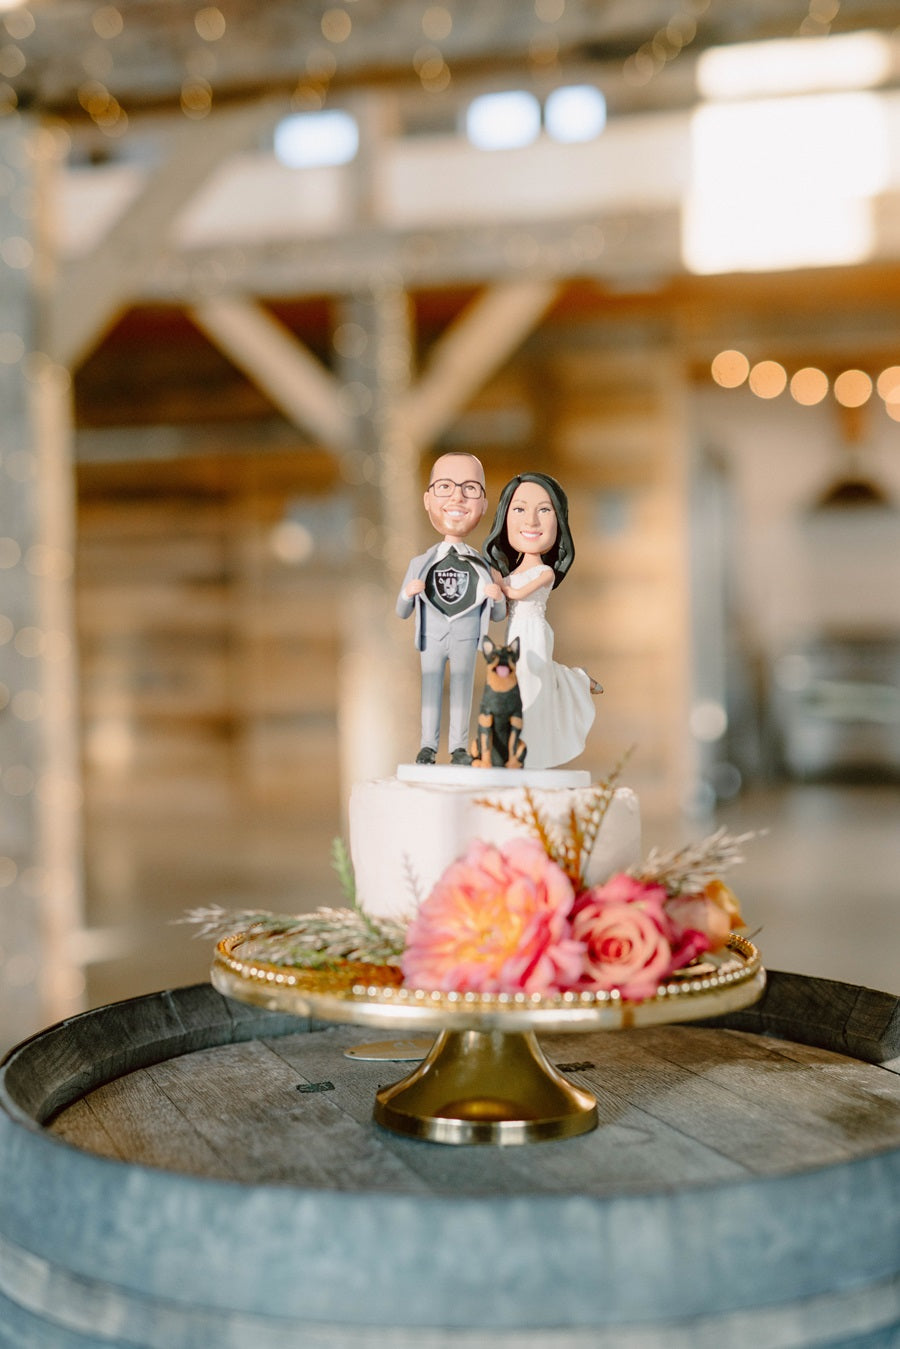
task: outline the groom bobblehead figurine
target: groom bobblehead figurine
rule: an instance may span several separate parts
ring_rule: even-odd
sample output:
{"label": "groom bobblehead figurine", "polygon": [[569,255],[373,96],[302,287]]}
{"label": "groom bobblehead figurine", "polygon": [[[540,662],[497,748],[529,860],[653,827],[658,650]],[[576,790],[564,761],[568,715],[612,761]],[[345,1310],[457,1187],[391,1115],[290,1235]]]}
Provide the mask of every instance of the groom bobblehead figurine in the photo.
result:
{"label": "groom bobblehead figurine", "polygon": [[422,708],[421,746],[415,762],[434,765],[439,741],[442,695],[445,667],[450,666],[448,739],[452,764],[470,764],[469,725],[477,653],[490,621],[503,619],[506,600],[484,557],[463,540],[477,527],[487,508],[483,467],[478,459],[466,453],[449,453],[436,460],[424,498],[425,510],[443,541],[410,562],[395,608],[403,620],[415,612],[415,644],[420,653],[422,677]]}

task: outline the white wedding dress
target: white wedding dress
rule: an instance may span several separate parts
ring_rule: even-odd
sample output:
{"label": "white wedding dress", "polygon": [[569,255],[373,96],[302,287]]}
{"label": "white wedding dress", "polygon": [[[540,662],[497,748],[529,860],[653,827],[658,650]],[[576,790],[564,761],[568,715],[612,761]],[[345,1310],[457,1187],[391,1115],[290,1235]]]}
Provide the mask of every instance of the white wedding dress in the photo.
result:
{"label": "white wedding dress", "polygon": [[[525,767],[529,769],[549,768],[566,763],[582,752],[595,714],[588,673],[579,668],[569,668],[553,661],[554,634],[546,619],[546,606],[553,582],[549,582],[523,599],[511,599],[507,643],[519,637],[520,651],[517,673],[523,705],[523,736],[526,746]],[[541,564],[515,577],[510,577],[510,585],[515,589],[527,584],[541,569]]]}

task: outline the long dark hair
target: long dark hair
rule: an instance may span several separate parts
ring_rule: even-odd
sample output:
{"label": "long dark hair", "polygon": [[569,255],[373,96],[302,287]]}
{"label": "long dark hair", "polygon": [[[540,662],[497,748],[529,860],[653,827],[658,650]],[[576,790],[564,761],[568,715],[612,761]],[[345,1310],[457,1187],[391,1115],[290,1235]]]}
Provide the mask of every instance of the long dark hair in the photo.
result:
{"label": "long dark hair", "polygon": [[554,588],[560,584],[574,561],[575,549],[568,521],[568,504],[566,495],[559,483],[548,475],[537,472],[526,472],[511,479],[502,490],[492,525],[483,550],[486,558],[504,576],[508,576],[518,564],[519,554],[510,546],[506,526],[507,514],[511,500],[518,486],[524,482],[534,483],[546,490],[554,508],[557,520],[557,538],[552,548],[542,555],[544,563],[554,570]]}

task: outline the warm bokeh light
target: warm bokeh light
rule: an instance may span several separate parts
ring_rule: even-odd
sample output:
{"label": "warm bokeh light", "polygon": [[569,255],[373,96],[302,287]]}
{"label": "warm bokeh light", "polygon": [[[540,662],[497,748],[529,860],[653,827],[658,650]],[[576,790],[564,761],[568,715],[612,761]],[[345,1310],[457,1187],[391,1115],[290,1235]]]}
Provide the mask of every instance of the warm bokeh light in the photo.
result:
{"label": "warm bokeh light", "polygon": [[451,73],[440,50],[436,46],[426,45],[416,50],[413,59],[413,65],[426,92],[439,93],[448,87],[451,81]]}
{"label": "warm bokeh light", "polygon": [[208,6],[197,11],[194,17],[195,28],[199,36],[204,40],[210,42],[218,41],[224,36],[226,29],[226,20],[221,10],[214,6]]}
{"label": "warm bokeh light", "polygon": [[92,16],[92,26],[99,37],[103,39],[112,39],[120,35],[124,27],[124,21],[119,10],[114,5],[104,5],[97,9]]}
{"label": "warm bokeh light", "polygon": [[815,367],[806,367],[795,372],[790,381],[790,392],[796,402],[805,406],[812,406],[822,401],[827,395],[829,384],[828,379],[824,372]]}
{"label": "warm bokeh light", "polygon": [[706,742],[714,742],[723,736],[728,726],[727,712],[720,702],[713,700],[704,700],[695,704],[690,711],[689,722],[691,732],[699,740]]}
{"label": "warm bokeh light", "polygon": [[741,352],[734,349],[729,349],[718,353],[711,363],[711,374],[716,383],[725,388],[735,388],[740,386],[747,378],[750,368],[749,359]]}
{"label": "warm bokeh light", "polygon": [[772,399],[780,395],[786,387],[787,381],[787,375],[783,366],[778,362],[771,360],[765,360],[753,365],[749,375],[749,384],[754,394],[763,399]]}
{"label": "warm bokeh light", "polygon": [[320,24],[322,34],[327,41],[337,44],[344,42],[349,38],[352,31],[352,21],[347,11],[338,7],[326,9],[322,16]]}
{"label": "warm bokeh light", "polygon": [[860,407],[867,402],[871,395],[873,386],[871,378],[862,370],[850,369],[842,372],[834,381],[834,396],[841,405],[850,408]]}
{"label": "warm bokeh light", "polygon": [[900,422],[900,399],[886,402],[885,407],[889,417],[896,421]]}
{"label": "warm bokeh light", "polygon": [[900,401],[900,366],[891,366],[883,370],[877,377],[876,386],[879,396],[887,403],[895,403]]}
{"label": "warm bokeh light", "polygon": [[17,565],[21,558],[21,549],[19,543],[14,539],[10,537],[4,537],[0,539],[0,569],[9,569]]}
{"label": "warm bokeh light", "polygon": [[453,28],[453,17],[449,10],[441,5],[431,5],[424,13],[421,20],[421,24],[424,35],[435,43],[449,38]]}
{"label": "warm bokeh light", "polygon": [[211,85],[205,79],[194,77],[184,81],[181,90],[181,108],[183,113],[190,118],[200,119],[206,116],[211,110],[213,94]]}
{"label": "warm bokeh light", "polygon": [[281,562],[292,565],[299,565],[309,561],[315,550],[315,542],[310,530],[298,521],[288,519],[280,522],[274,526],[270,532],[269,539],[271,550]]}

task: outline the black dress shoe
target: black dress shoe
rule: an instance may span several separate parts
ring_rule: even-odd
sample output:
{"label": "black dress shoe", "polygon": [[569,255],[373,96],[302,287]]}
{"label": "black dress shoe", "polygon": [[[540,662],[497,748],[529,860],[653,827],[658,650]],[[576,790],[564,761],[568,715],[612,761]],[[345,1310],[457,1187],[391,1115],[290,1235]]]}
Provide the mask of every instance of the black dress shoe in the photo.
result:
{"label": "black dress shoe", "polygon": [[456,765],[470,766],[472,763],[472,756],[467,752],[465,748],[457,748],[452,751],[450,758],[451,764]]}
{"label": "black dress shoe", "polygon": [[424,745],[417,754],[415,762],[418,764],[426,764],[433,765],[436,761],[436,751],[430,747]]}

